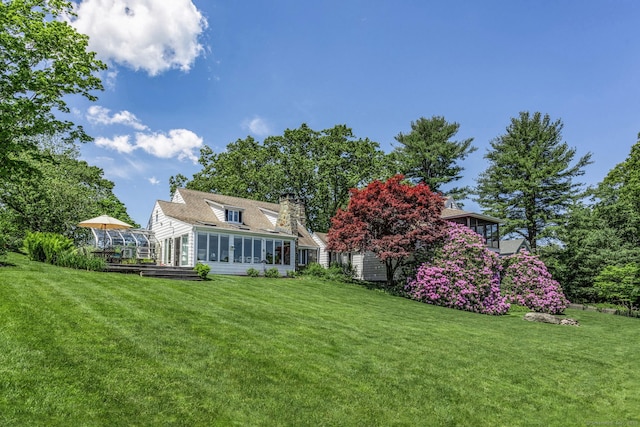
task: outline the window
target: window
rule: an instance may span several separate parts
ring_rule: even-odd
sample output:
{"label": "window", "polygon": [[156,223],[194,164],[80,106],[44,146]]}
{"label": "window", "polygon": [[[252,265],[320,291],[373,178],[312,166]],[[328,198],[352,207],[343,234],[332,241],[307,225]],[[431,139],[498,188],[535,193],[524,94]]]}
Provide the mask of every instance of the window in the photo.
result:
{"label": "window", "polygon": [[290,241],[287,241],[283,242],[283,261],[284,265],[290,265],[291,263],[291,243]]}
{"label": "window", "polygon": [[242,223],[242,212],[237,210],[233,210],[227,209],[225,211],[225,220],[228,222],[238,223]]}
{"label": "window", "polygon": [[222,262],[229,262],[229,236],[227,235],[220,235],[219,240],[220,238],[220,254],[219,261]]}
{"label": "window", "polygon": [[243,249],[244,247],[243,255],[245,264],[246,263],[251,263],[252,261],[252,239],[250,238],[244,238],[244,244]]}
{"label": "window", "polygon": [[262,253],[262,240],[260,239],[253,239],[253,261],[254,263],[258,263],[262,262],[263,258]]}
{"label": "window", "polygon": [[233,254],[234,262],[238,263],[242,263],[243,261],[243,238],[238,236],[235,236],[233,242]]}
{"label": "window", "polygon": [[197,236],[197,261],[206,261],[207,259],[208,247],[207,249],[208,235],[205,233],[198,233]]}
{"label": "window", "polygon": [[218,235],[216,234],[209,234],[209,244],[208,248],[209,254],[209,261],[218,261],[219,248],[218,247]]}
{"label": "window", "polygon": [[298,252],[298,265],[307,265],[308,263],[308,251],[305,249],[298,249],[297,254]]}
{"label": "window", "polygon": [[270,239],[266,239],[266,248],[265,258],[266,264],[273,264],[274,258],[274,241]]}
{"label": "window", "polygon": [[185,266],[188,265],[188,260],[189,240],[189,236],[190,235],[186,234],[182,236],[181,237],[181,257],[180,261],[181,265]]}
{"label": "window", "polygon": [[282,264],[282,241],[277,240],[279,241],[275,241],[275,264],[279,264],[278,265]]}

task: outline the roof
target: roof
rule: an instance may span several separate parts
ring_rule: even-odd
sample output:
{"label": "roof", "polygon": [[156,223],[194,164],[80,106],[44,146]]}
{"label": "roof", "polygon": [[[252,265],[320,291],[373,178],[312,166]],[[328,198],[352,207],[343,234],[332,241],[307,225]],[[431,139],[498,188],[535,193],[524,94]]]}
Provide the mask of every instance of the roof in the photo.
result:
{"label": "roof", "polygon": [[496,223],[502,223],[503,221],[501,219],[473,212],[467,211],[460,209],[444,208],[441,214],[441,219],[450,219],[466,217],[470,217]]}
{"label": "roof", "polygon": [[500,248],[500,255],[511,255],[516,253],[523,249],[529,250],[529,245],[523,237],[518,239],[502,240],[499,242]]}
{"label": "roof", "polygon": [[[242,198],[180,188],[176,190],[185,203],[178,203],[163,201],[157,202],[164,214],[177,220],[196,226],[214,227],[224,230],[241,230],[245,232],[262,233],[267,233],[284,236],[292,236],[284,231],[276,231],[266,213],[272,212],[276,216],[280,210],[280,204],[259,201]],[[211,207],[211,203],[242,210],[242,224],[235,224],[219,220]],[[298,246],[318,248],[318,246],[314,241],[305,227],[298,223]]]}

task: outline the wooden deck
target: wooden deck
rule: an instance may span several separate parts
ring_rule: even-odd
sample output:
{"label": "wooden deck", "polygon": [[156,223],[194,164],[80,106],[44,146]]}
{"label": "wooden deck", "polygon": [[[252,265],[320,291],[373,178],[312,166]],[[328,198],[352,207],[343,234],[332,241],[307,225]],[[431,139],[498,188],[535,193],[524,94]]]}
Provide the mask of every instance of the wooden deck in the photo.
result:
{"label": "wooden deck", "polygon": [[190,267],[182,267],[160,266],[153,264],[108,264],[105,270],[107,272],[113,272],[127,274],[135,274],[144,277],[151,277],[171,279],[182,280],[198,281],[202,280],[194,269]]}

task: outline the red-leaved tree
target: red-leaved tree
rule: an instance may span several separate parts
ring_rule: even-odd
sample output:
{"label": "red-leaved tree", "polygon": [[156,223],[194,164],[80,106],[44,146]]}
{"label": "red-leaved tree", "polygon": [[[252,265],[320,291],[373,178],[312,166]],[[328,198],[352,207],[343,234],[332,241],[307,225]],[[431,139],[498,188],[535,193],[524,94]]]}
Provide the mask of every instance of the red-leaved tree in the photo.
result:
{"label": "red-leaved tree", "polygon": [[396,271],[416,249],[422,248],[443,237],[447,225],[441,218],[441,212],[444,206],[443,198],[430,190],[428,186],[422,183],[415,185],[403,182],[404,176],[397,175],[384,182],[375,180],[363,189],[352,189],[350,201],[346,210],[339,210],[332,219],[327,239],[327,250],[339,252],[358,252],[371,251],[385,264],[387,283],[392,286]]}

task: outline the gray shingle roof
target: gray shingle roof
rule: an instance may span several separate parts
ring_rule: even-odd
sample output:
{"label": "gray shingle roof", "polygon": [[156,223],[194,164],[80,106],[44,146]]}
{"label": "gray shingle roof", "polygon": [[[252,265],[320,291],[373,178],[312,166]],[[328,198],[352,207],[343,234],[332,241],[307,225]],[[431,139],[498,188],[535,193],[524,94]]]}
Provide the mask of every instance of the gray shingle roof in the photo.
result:
{"label": "gray shingle roof", "polygon": [[[273,225],[264,212],[273,212],[276,216],[280,209],[280,204],[258,201],[242,198],[186,189],[177,189],[184,203],[176,203],[164,201],[157,201],[164,214],[181,221],[193,225],[213,226],[217,228],[229,230],[240,230],[259,233],[269,232],[276,235],[291,236],[283,231],[276,232]],[[242,209],[242,224],[234,224],[219,220],[215,214],[209,202],[220,205]],[[307,229],[298,223],[298,246],[318,248],[318,245],[313,241]]]}

